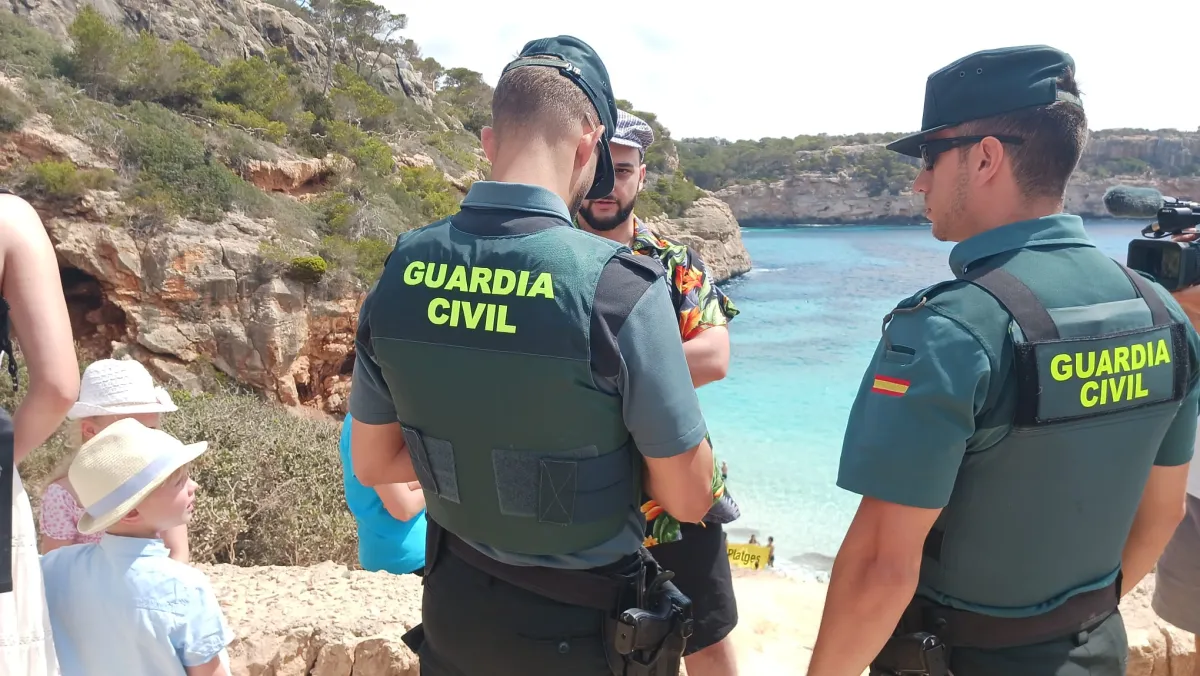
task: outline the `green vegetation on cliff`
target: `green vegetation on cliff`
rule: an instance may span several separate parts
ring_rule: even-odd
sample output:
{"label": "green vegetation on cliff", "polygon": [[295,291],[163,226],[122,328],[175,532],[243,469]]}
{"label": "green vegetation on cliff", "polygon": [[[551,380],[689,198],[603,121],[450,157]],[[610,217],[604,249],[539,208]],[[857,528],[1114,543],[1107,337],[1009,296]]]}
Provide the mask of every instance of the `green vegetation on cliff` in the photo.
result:
{"label": "green vegetation on cliff", "polygon": [[[0,180],[30,190],[33,196],[59,200],[78,198],[85,187],[117,189],[133,212],[126,222],[148,230],[166,227],[175,216],[213,222],[235,209],[257,218],[275,218],[285,241],[271,248],[283,263],[298,255],[317,254],[334,268],[345,267],[369,282],[399,233],[456,211],[461,194],[446,177],[486,171],[474,130],[481,109],[490,109],[490,89],[475,72],[454,68],[437,84],[432,111],[397,90],[387,91],[380,83],[378,61],[362,57],[363,49],[400,56],[403,44],[393,36],[403,19],[366,0],[298,4],[287,0],[274,3],[307,18],[355,56],[347,63],[331,63],[327,73],[313,79],[279,47],[265,56],[210,62],[186,42],[168,43],[146,32],[133,35],[107,21],[93,7],[84,5],[69,28],[69,51],[19,17],[0,11],[0,72],[21,79],[22,95],[0,85],[0,133],[16,130],[36,113],[45,113],[57,130],[80,137],[100,151],[119,160],[117,175],[101,178],[57,164],[35,166],[27,161],[9,167]],[[353,168],[325,177],[324,192],[314,201],[262,193],[248,182],[251,161],[276,161],[291,156],[323,158],[333,153],[350,158]],[[298,227],[315,229],[322,241],[319,251],[306,251],[296,238]],[[396,157],[426,155],[434,166],[407,167],[397,163]]]}

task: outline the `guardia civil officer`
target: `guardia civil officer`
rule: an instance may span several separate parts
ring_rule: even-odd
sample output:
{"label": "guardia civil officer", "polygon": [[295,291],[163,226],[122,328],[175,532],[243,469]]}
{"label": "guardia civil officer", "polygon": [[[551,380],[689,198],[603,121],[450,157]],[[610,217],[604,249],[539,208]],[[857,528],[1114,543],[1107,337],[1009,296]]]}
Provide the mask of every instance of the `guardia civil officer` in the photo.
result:
{"label": "guardia civil officer", "polygon": [[[894,673],[922,639],[913,632],[929,632],[949,646],[949,669],[957,676],[1124,674],[1128,646],[1117,601],[1148,573],[1182,516],[1188,464],[1196,431],[1198,338],[1180,307],[1163,288],[1104,255],[1087,236],[1080,218],[1063,213],[1064,191],[1086,141],[1087,125],[1070,56],[1048,46],[1026,46],[977,52],[936,71],[927,80],[922,131],[889,144],[890,150],[921,159],[923,167],[913,189],[923,195],[935,238],[957,243],[948,257],[953,278],[916,293],[890,312],[847,423],[837,485],[863,497],[835,561],[822,624],[808,673],[813,676],[858,674],[875,659],[876,673]],[[938,649],[925,654],[935,667]]]}
{"label": "guardia civil officer", "polygon": [[[482,144],[493,167],[491,181],[474,182],[458,214],[401,237],[360,313],[351,401],[353,468],[364,485],[420,480],[427,502],[428,534],[422,623],[404,638],[419,656],[423,674],[485,675],[625,674],[624,654],[638,646],[637,659],[649,661],[657,648],[643,645],[651,634],[616,630],[613,621],[624,609],[639,608],[662,614],[644,571],[642,487],[680,519],[698,523],[711,506],[713,460],[662,266],[634,255],[629,248],[576,229],[572,223],[584,197],[604,197],[613,189],[614,171],[609,146],[617,113],[605,65],[587,44],[569,35],[531,41],[501,75],[494,91],[491,127],[483,130]],[[675,660],[685,647],[683,623],[669,626]]]}

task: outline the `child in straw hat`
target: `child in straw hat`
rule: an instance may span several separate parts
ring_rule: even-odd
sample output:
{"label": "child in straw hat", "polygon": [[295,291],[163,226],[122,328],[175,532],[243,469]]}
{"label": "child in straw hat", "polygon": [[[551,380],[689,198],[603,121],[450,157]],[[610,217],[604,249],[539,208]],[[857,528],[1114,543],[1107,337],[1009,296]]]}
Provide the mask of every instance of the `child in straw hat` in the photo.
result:
{"label": "child in straw hat", "polygon": [[[79,446],[116,421],[132,417],[149,427],[159,428],[161,414],[178,410],[166,390],[155,385],[151,375],[141,363],[131,360],[103,359],[92,363],[85,370],[81,380],[79,399],[67,414],[71,424],[71,443],[75,450],[64,456],[45,480],[40,503],[39,523],[41,532],[40,550],[44,554],[63,546],[98,542],[102,534],[86,535],[78,531],[78,522],[84,511],[67,476],[67,471]],[[160,534],[173,558],[185,563],[189,560],[187,526],[181,525]]]}
{"label": "child in straw hat", "polygon": [[207,448],[207,441],[186,445],[166,433],[127,417],[110,425],[81,447],[67,473],[85,509],[77,527],[84,534],[104,533],[98,543],[61,547],[41,558],[48,606],[63,676],[84,676],[100,673],[127,676],[228,676],[227,646],[233,637],[204,572],[172,559],[157,534],[187,522],[192,516],[197,485],[189,476],[189,464]]}

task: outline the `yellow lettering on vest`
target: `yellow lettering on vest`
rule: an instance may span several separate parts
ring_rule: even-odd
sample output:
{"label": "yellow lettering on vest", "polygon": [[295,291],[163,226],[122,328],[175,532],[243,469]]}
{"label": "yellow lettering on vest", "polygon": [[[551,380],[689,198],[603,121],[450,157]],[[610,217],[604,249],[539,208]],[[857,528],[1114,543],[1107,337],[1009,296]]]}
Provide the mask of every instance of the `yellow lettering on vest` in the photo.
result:
{"label": "yellow lettering on vest", "polygon": [[539,274],[528,294],[529,297],[540,296],[550,299],[553,299],[552,284],[552,280],[551,276],[547,271]]}
{"label": "yellow lettering on vest", "polygon": [[1147,353],[1146,346],[1142,344],[1135,344],[1130,347],[1131,359],[1131,366],[1132,370],[1139,370],[1143,368],[1147,365]]}
{"label": "yellow lettering on vest", "polygon": [[1114,403],[1120,401],[1125,391],[1125,387],[1128,376],[1122,376],[1118,378],[1110,378],[1105,381],[1111,394],[1111,401]]}
{"label": "yellow lettering on vest", "polygon": [[1113,353],[1114,371],[1120,373],[1130,371],[1129,356],[1129,347],[1123,346],[1119,346],[1114,349]]}
{"label": "yellow lettering on vest", "polygon": [[412,261],[406,268],[403,277],[404,282],[408,285],[416,285],[422,283],[425,267],[425,263],[421,261]]}
{"label": "yellow lettering on vest", "polygon": [[1165,339],[1160,339],[1157,344],[1157,352],[1155,356],[1154,365],[1166,364],[1171,362],[1169,349],[1166,343]]}
{"label": "yellow lettering on vest", "polygon": [[513,271],[505,269],[497,269],[493,271],[492,287],[492,294],[497,295],[509,295],[516,287],[516,276]]}
{"label": "yellow lettering on vest", "polygon": [[[441,325],[446,323],[449,318],[444,312],[447,309],[449,309],[451,304],[449,300],[444,298],[433,298],[428,305],[428,317],[430,322],[436,325]],[[439,309],[443,311],[442,314],[438,314]]]}
{"label": "yellow lettering on vest", "polygon": [[1113,368],[1111,356],[1107,350],[1102,350],[1099,355],[1098,364],[1094,375],[1097,377],[1109,375],[1113,374]]}
{"label": "yellow lettering on vest", "polygon": [[1149,392],[1142,387],[1142,373],[1135,373],[1134,378],[1136,383],[1135,388],[1136,393],[1134,398],[1143,398],[1149,396]]}
{"label": "yellow lettering on vest", "polygon": [[1089,396],[1089,391],[1096,390],[1100,387],[1098,383],[1094,381],[1086,382],[1081,388],[1080,393],[1080,401],[1083,406],[1089,408],[1093,407],[1098,403],[1097,398],[1094,394]]}
{"label": "yellow lettering on vest", "polygon": [[1070,355],[1066,354],[1058,354],[1051,361],[1051,375],[1057,381],[1064,381],[1069,380],[1072,376],[1072,368]]}
{"label": "yellow lettering on vest", "polygon": [[529,275],[529,271],[521,271],[519,275],[517,289],[517,297],[523,297],[526,295],[526,291],[528,287]]}
{"label": "yellow lettering on vest", "polygon": [[445,280],[447,269],[447,265],[443,262],[442,264],[430,265],[425,268],[425,277],[424,282],[427,287],[436,289],[441,287]]}
{"label": "yellow lettering on vest", "polygon": [[460,311],[462,301],[456,299],[453,301],[451,311],[450,326],[457,327],[459,323]]}
{"label": "yellow lettering on vest", "polygon": [[496,331],[502,333],[516,333],[516,327],[511,325],[507,324],[507,311],[508,307],[505,305],[498,305],[498,314],[496,322]]}
{"label": "yellow lettering on vest", "polygon": [[468,290],[466,268],[462,266],[455,266],[445,287],[446,290],[459,290],[464,292]]}
{"label": "yellow lettering on vest", "polygon": [[479,303],[472,303],[465,301],[461,301],[464,308],[465,326],[468,329],[476,329],[486,309],[487,304]]}
{"label": "yellow lettering on vest", "polygon": [[495,324],[496,304],[488,304],[485,322],[485,330],[491,332],[495,330]]}
{"label": "yellow lettering on vest", "polygon": [[[1092,377],[1095,371],[1096,361],[1096,357],[1095,352],[1090,352],[1085,354],[1080,353],[1076,353],[1075,358],[1076,377],[1083,379]],[[1087,369],[1084,368],[1084,357],[1087,356]]]}
{"label": "yellow lettering on vest", "polygon": [[492,275],[492,270],[488,268],[475,267],[471,271],[470,293],[481,293],[490,294],[489,286]]}

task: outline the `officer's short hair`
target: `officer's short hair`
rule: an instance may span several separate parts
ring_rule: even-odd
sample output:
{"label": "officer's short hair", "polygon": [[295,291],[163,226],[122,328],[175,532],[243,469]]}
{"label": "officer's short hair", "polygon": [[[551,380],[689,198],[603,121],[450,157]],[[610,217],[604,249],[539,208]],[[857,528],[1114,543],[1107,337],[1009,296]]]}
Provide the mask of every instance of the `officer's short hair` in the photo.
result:
{"label": "officer's short hair", "polygon": [[[1061,199],[1065,194],[1066,186],[1080,159],[1087,139],[1087,116],[1082,108],[1066,101],[1057,101],[1048,105],[1028,108],[962,124],[960,128],[962,135],[1013,135],[1025,140],[1019,145],[1009,144],[1005,146],[1011,157],[1015,180],[1023,195],[1028,198],[1050,198]],[[1072,70],[1068,67],[1057,80],[1059,89],[1079,97],[1079,90]],[[969,148],[959,148],[961,158],[970,152]]]}
{"label": "officer's short hair", "polygon": [[500,139],[511,137],[529,138],[532,134],[554,143],[562,140],[586,119],[593,128],[599,126],[595,109],[582,89],[553,67],[526,66],[508,71],[499,80],[493,94],[492,105],[493,128]]}

